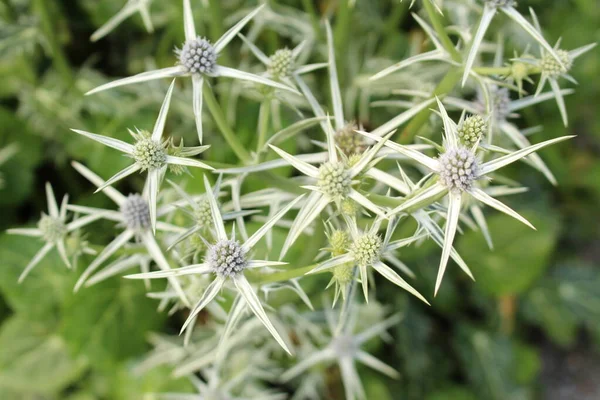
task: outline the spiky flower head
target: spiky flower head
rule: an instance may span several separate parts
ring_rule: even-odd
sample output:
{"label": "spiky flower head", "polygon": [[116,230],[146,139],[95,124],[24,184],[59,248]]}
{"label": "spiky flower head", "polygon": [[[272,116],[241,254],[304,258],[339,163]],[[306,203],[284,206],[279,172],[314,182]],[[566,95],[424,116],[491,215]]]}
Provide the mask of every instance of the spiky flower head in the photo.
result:
{"label": "spiky flower head", "polygon": [[55,243],[62,239],[67,233],[67,228],[62,219],[58,217],[53,217],[42,213],[42,216],[38,223],[38,229],[42,232],[42,236],[45,241],[51,243]]}
{"label": "spiky flower head", "polygon": [[270,64],[269,62],[268,71],[270,75],[276,78],[282,78],[290,76],[294,66],[293,54],[291,50],[287,48],[276,50],[276,52],[269,58]]}
{"label": "spiky flower head", "polygon": [[[495,118],[498,120],[505,120],[510,114],[510,104],[511,102],[509,89],[507,88],[494,86],[489,88],[489,96],[491,104],[491,108]],[[477,95],[477,102],[481,110],[487,110],[486,103],[484,94],[480,91]]]}
{"label": "spiky flower head", "polygon": [[479,115],[474,115],[469,117],[462,121],[458,127],[457,133],[459,137],[461,143],[468,147],[472,146],[484,135],[487,130],[487,125],[483,117]]}
{"label": "spiky flower head", "polygon": [[238,241],[230,240],[221,240],[209,248],[205,262],[210,266],[210,267],[213,272],[222,277],[232,277],[238,275],[243,271],[247,264],[246,252]]}
{"label": "spiky flower head", "polygon": [[166,164],[167,154],[164,145],[159,142],[152,139],[150,133],[146,131],[141,131],[134,135],[136,141],[133,152],[133,157],[138,165],[144,170],[151,169],[156,169],[160,168]]}
{"label": "spiky flower head", "polygon": [[568,73],[574,63],[567,51],[560,49],[555,51],[561,62],[560,64],[551,54],[547,53],[542,57],[541,64],[541,68],[542,72],[550,77],[555,78],[564,74]]}
{"label": "spiky flower head", "polygon": [[205,38],[199,36],[195,39],[185,42],[181,49],[175,50],[179,58],[179,63],[185,68],[188,73],[195,74],[211,74],[215,72],[217,54],[211,42]]}
{"label": "spiky flower head", "polygon": [[334,137],[336,145],[346,156],[361,155],[368,147],[368,145],[365,136],[355,133],[358,128],[355,122],[350,122],[341,129],[336,132]]}
{"label": "spiky flower head", "polygon": [[150,215],[148,202],[139,194],[130,194],[120,208],[123,219],[127,228],[136,231],[140,231],[148,229],[151,225]]}
{"label": "spiky flower head", "polygon": [[346,198],[341,201],[340,206],[340,210],[343,215],[350,216],[356,216],[359,212],[360,210],[360,206],[353,200],[349,198]]}
{"label": "spiky flower head", "polygon": [[478,161],[474,153],[467,148],[461,147],[448,149],[445,153],[441,154],[438,160],[440,165],[439,175],[441,183],[445,185],[448,189],[454,193],[459,193],[470,189],[474,180],[475,180],[478,168]]}
{"label": "spiky flower head", "polygon": [[212,217],[209,199],[203,198],[197,202],[197,208],[194,209],[194,217],[198,226],[204,228],[211,226],[212,222]]}
{"label": "spiky flower head", "polygon": [[351,189],[351,178],[350,173],[345,163],[341,162],[326,162],[320,166],[318,180],[317,184],[323,193],[333,198],[338,198],[345,197]]}
{"label": "spiky flower head", "polygon": [[514,0],[484,0],[485,3],[494,7],[515,7],[518,3]]}
{"label": "spiky flower head", "polygon": [[375,233],[366,233],[356,238],[352,246],[351,252],[355,261],[358,265],[370,265],[378,261],[379,262],[382,245],[382,240],[380,236]]}

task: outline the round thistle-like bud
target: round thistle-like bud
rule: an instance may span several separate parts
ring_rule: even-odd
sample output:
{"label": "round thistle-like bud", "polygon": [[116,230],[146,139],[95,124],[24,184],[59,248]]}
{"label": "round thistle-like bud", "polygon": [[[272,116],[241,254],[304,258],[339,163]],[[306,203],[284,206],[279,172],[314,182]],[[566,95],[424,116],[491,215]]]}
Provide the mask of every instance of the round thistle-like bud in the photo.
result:
{"label": "round thistle-like bud", "polygon": [[438,172],[441,181],[448,189],[454,193],[459,193],[470,189],[474,180],[476,179],[478,168],[478,161],[474,153],[465,147],[449,149],[438,158],[440,169]]}
{"label": "round thistle-like bud", "polygon": [[139,194],[130,194],[120,208],[123,219],[127,228],[135,231],[139,231],[147,229],[151,226],[151,222],[148,202]]}
{"label": "round thistle-like bud", "polygon": [[230,240],[220,240],[208,250],[206,261],[214,273],[222,277],[230,277],[235,276],[242,272],[247,265],[246,252],[242,247],[238,241]]}
{"label": "round thistle-like bud", "polygon": [[573,64],[573,61],[569,55],[567,51],[560,49],[555,51],[561,62],[560,64],[551,54],[547,53],[542,57],[541,64],[541,68],[542,72],[550,77],[555,78],[560,76],[569,72]]}
{"label": "round thistle-like bud", "polygon": [[[510,102],[511,102],[509,89],[500,87],[490,87],[489,94],[492,111],[496,120],[505,120],[510,114]],[[476,102],[481,112],[485,112],[487,109],[485,97],[481,91],[478,90]]]}
{"label": "round thistle-like bud", "polygon": [[356,239],[353,244],[351,250],[354,259],[358,265],[370,265],[378,261],[379,261],[382,244],[382,240],[379,235],[372,233],[366,233]]}
{"label": "round thistle-like bud", "polygon": [[217,55],[213,46],[210,41],[205,38],[199,36],[195,39],[185,42],[182,48],[177,50],[176,52],[179,58],[179,62],[189,73],[196,74],[212,74],[215,70]]}
{"label": "round thistle-like bud", "polygon": [[352,282],[353,278],[353,264],[345,263],[347,264],[338,265],[332,269],[333,278],[338,284],[343,286]]}
{"label": "round thistle-like bud", "polygon": [[322,191],[322,192],[331,197],[336,198],[346,196],[350,190],[351,186],[351,180],[350,173],[346,165],[342,162],[326,162],[320,166],[318,180],[317,184]]}
{"label": "round thistle-like bud", "polygon": [[340,210],[343,215],[350,216],[355,216],[358,214],[360,210],[360,206],[353,200],[349,198],[346,198],[341,201],[340,206]]}
{"label": "round thistle-like bud", "polygon": [[197,203],[197,207],[194,211],[194,217],[198,226],[204,228],[211,226],[212,222],[212,215],[211,210],[210,203],[208,199],[203,198]]}
{"label": "round thistle-like bud", "polygon": [[134,146],[133,153],[133,157],[136,162],[143,170],[160,168],[166,164],[167,155],[164,147],[157,141],[152,140],[150,133],[143,130],[137,137],[137,140]]}
{"label": "round thistle-like bud", "polygon": [[360,155],[367,149],[368,145],[365,137],[357,133],[358,126],[354,122],[350,122],[341,129],[336,132],[334,137],[335,139],[335,143],[346,156]]}
{"label": "round thistle-like bud", "polygon": [[350,244],[350,239],[349,235],[346,231],[340,230],[334,230],[329,236],[329,244],[331,251],[333,257],[345,254]]}
{"label": "round thistle-like bud", "polygon": [[38,229],[42,232],[42,236],[45,241],[51,243],[55,243],[62,239],[66,235],[67,231],[66,225],[64,223],[60,218],[47,215],[43,214],[38,224]]}
{"label": "round thistle-like bud", "polygon": [[516,1],[514,0],[484,0],[484,2],[492,6],[497,7],[513,7],[517,5]]}
{"label": "round thistle-like bud", "polygon": [[458,127],[457,133],[459,137],[461,143],[467,146],[472,146],[484,135],[487,130],[487,125],[483,117],[479,115],[474,115],[465,119]]}
{"label": "round thistle-like bud", "polygon": [[270,75],[276,78],[282,78],[290,76],[293,69],[293,63],[294,63],[292,51],[286,48],[276,51],[269,59],[268,71]]}

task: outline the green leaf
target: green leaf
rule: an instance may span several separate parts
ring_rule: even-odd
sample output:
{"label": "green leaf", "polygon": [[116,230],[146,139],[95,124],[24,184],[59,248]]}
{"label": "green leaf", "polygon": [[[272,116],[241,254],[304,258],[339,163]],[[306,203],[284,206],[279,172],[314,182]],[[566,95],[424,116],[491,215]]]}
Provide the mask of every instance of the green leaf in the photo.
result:
{"label": "green leaf", "polygon": [[440,390],[436,391],[425,398],[425,400],[477,400],[477,396],[471,391],[468,388],[460,386],[451,386]]}
{"label": "green leaf", "polygon": [[528,289],[542,274],[549,265],[550,259],[556,243],[559,225],[553,213],[541,214],[530,212],[522,212],[523,216],[529,220],[537,228],[537,232],[505,215],[495,214],[487,219],[488,224],[494,244],[494,250],[488,250],[482,233],[469,230],[458,240],[458,251],[472,270],[476,280],[475,285],[489,295],[499,296],[520,294]]}
{"label": "green leaf", "polygon": [[142,354],[149,347],[146,343],[146,334],[152,330],[160,329],[164,320],[165,316],[156,311],[157,302],[146,297],[146,292],[142,282],[138,282],[115,278],[83,290],[70,298],[64,309],[64,321],[62,325],[61,332],[66,339],[72,351],[85,353],[96,365],[101,367],[126,358]]}
{"label": "green leaf", "polygon": [[591,333],[597,337],[600,333],[600,323],[598,323],[598,315],[600,315],[600,272],[592,266],[576,264],[565,264],[555,270],[537,286],[528,293],[524,302],[524,316],[530,321],[541,326],[548,335],[558,344],[566,347],[574,343],[577,337],[578,328],[582,325],[586,326]]}
{"label": "green leaf", "polygon": [[34,393],[47,394],[55,393],[65,388],[77,379],[88,365],[83,357],[73,358],[69,353],[65,341],[49,328],[49,324],[30,321],[18,316],[13,316],[3,324],[0,330],[0,381],[0,398],[6,398],[1,393],[18,393],[25,398],[26,394]]}
{"label": "green leaf", "polygon": [[36,319],[43,321],[55,318],[67,298],[71,296],[75,280],[75,274],[66,268],[55,250],[50,251],[46,256],[32,271],[21,284],[17,283],[18,278],[25,267],[39,249],[44,245],[39,239],[14,235],[2,234],[0,238],[0,259],[2,263],[0,270],[0,290],[4,296],[9,307],[17,313],[26,316],[30,319]]}

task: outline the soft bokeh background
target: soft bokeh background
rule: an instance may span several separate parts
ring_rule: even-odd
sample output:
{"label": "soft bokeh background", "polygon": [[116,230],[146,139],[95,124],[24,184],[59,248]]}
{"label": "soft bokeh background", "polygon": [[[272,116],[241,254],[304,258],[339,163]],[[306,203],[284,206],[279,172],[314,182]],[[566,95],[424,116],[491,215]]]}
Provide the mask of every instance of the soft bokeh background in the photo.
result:
{"label": "soft bokeh background", "polygon": [[[489,222],[496,250],[488,251],[481,234],[468,230],[458,238],[458,249],[473,270],[478,282],[472,283],[452,268],[432,308],[424,308],[386,284],[378,288],[378,299],[405,313],[404,321],[393,330],[394,341],[376,353],[402,373],[400,381],[391,381],[365,369],[363,378],[371,399],[469,400],[474,399],[600,399],[600,222],[600,56],[597,48],[577,61],[571,73],[580,82],[576,94],[566,97],[571,126],[565,130],[553,101],[525,111],[519,126],[544,125],[534,140],[539,141],[573,132],[577,139],[541,152],[560,183],[554,188],[532,169],[521,164],[508,170],[511,177],[530,187],[530,193],[513,197],[508,202],[538,226],[537,233],[506,217],[489,212]],[[0,0],[0,148],[16,143],[19,152],[0,167],[5,186],[0,189],[0,229],[34,223],[45,208],[44,182],[51,181],[58,196],[69,193],[72,202],[108,206],[105,197],[93,196],[91,186],[70,167],[70,160],[82,161],[101,175],[110,176],[127,162],[118,154],[70,133],[72,127],[124,137],[126,127],[151,127],[168,82],[145,84],[86,98],[81,93],[111,78],[173,64],[172,48],[183,41],[180,1],[155,1],[150,10],[157,32],[147,34],[138,14],[127,20],[106,38],[91,44],[89,35],[116,12],[126,0]],[[139,399],[140,393],[188,389],[186,380],[172,380],[165,368],[141,377],[132,373],[132,363],[150,349],[146,341],[148,331],[176,332],[184,316],[167,317],[155,311],[156,303],[146,298],[143,284],[115,278],[75,295],[71,292],[77,273],[67,270],[54,254],[46,259],[21,286],[17,284],[17,276],[40,246],[36,241],[0,234],[0,399]],[[346,46],[338,59],[344,86],[354,85],[362,73],[373,72],[359,64],[369,57],[400,59],[422,37],[407,9],[409,1],[357,0],[356,9],[341,18],[348,23],[335,27],[337,39]],[[562,48],[570,49],[600,40],[600,7],[597,0],[519,0],[519,10],[535,7],[549,42],[563,37]],[[200,31],[214,38],[231,22],[225,18],[241,8],[256,5],[255,1],[206,1],[211,5],[203,12],[201,0],[193,0]],[[406,263],[414,267],[421,278],[416,287],[430,294],[440,251],[435,246],[426,245],[402,253]],[[195,141],[189,89],[178,91],[167,127],[171,135],[185,138],[190,145]],[[245,99],[236,114],[236,130],[247,142],[252,142],[258,105]],[[208,123],[209,160],[236,162],[233,155]],[[301,9],[311,4],[319,14],[329,8],[335,13],[336,1],[269,1]],[[268,54],[288,43],[267,29],[257,39]],[[88,234],[89,242],[100,245],[110,240],[112,226],[99,223]],[[250,60],[236,40],[223,60],[233,66]],[[142,184],[134,179],[119,188],[126,192]],[[317,75],[323,89],[328,87],[325,75]],[[313,52],[314,60],[324,60],[317,50]],[[223,86],[220,95],[228,97],[228,86]],[[370,35],[377,39],[369,43],[363,39]]]}

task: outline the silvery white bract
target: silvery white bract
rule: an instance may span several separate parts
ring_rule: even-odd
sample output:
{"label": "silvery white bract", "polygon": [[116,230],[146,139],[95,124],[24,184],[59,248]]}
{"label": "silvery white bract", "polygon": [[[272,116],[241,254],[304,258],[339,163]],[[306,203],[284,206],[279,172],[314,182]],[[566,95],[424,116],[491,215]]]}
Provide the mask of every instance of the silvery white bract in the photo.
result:
{"label": "silvery white bract", "polygon": [[90,40],[97,41],[106,36],[125,20],[136,13],[139,13],[146,29],[151,34],[154,30],[149,10],[150,5],[153,0],[127,0],[127,2],[119,12],[118,12],[103,25],[99,28],[91,35]]}

